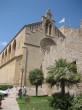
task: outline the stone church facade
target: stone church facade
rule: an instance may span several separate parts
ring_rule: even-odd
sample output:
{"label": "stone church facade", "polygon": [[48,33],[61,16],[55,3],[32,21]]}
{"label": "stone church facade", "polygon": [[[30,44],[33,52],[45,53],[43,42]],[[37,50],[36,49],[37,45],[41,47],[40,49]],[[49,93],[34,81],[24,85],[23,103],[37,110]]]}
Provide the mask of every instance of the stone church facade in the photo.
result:
{"label": "stone church facade", "polygon": [[[33,95],[34,95],[34,90],[35,88],[31,86],[31,85],[29,82],[29,74],[30,70],[32,70],[36,68],[42,69],[44,74],[45,79],[47,75],[47,70],[46,68],[53,64],[56,59],[61,58],[61,57],[66,59],[71,62],[75,62],[77,66],[77,69],[78,73],[82,74],[82,20],[80,26],[77,28],[72,28],[65,26],[62,27],[58,29],[55,25],[55,21],[53,20],[52,19],[52,15],[50,9],[48,9],[44,17],[43,15],[40,22],[38,22],[26,25],[22,28],[10,42],[2,51],[0,54],[0,84],[7,84],[20,85],[21,83],[21,75],[22,77],[22,85],[23,85],[27,86],[28,94]],[[41,86],[43,87],[39,87],[39,94],[50,94],[51,92],[51,90],[49,86],[45,83]],[[52,93],[54,90],[57,91],[56,87],[54,87],[55,89],[52,89]],[[80,84],[79,91],[81,91],[81,86]],[[74,90],[75,91],[77,92],[77,89]],[[72,91],[73,92],[73,89]]]}

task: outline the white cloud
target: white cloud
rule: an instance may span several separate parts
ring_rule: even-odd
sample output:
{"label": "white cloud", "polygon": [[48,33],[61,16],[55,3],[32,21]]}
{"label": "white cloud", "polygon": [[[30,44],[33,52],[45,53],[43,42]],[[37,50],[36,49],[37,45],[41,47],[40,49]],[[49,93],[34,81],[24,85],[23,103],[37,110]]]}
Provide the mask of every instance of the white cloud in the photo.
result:
{"label": "white cloud", "polygon": [[7,42],[1,42],[0,45],[2,46],[6,46],[7,44]]}
{"label": "white cloud", "polygon": [[58,22],[61,23],[65,22],[65,18],[63,18]]}

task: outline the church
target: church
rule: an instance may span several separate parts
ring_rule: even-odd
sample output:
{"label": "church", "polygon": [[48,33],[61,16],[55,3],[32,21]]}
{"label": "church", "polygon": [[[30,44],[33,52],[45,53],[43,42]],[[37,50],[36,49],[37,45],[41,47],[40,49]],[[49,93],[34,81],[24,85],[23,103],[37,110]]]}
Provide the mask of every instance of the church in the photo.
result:
{"label": "church", "polygon": [[[71,62],[74,62],[77,66],[77,72],[81,74],[82,74],[82,20],[79,27],[75,28],[71,28],[67,26],[62,26],[62,27],[58,29],[55,24],[55,22],[56,21],[52,20],[52,14],[50,10],[51,9],[48,9],[45,14],[45,15],[41,17],[41,21],[23,26],[22,28],[14,37],[8,44],[0,53],[0,84],[10,84],[19,86],[21,83],[21,77],[22,79],[22,85],[24,85],[28,88],[27,89],[29,95],[34,95],[35,87],[32,87],[30,83],[29,82],[29,72],[35,68],[42,69],[45,79],[47,76],[47,67],[48,67],[54,63],[54,61],[58,59],[59,58],[64,58]],[[40,87],[39,88],[39,93],[40,95],[45,94],[43,95],[50,94],[50,88],[47,83],[42,83],[44,84]],[[79,91],[76,89],[75,89],[71,91],[73,92],[76,91]],[[80,92],[81,90],[81,86],[80,84],[79,89]],[[56,89],[56,88],[51,91],[53,92],[53,90],[57,91]]]}

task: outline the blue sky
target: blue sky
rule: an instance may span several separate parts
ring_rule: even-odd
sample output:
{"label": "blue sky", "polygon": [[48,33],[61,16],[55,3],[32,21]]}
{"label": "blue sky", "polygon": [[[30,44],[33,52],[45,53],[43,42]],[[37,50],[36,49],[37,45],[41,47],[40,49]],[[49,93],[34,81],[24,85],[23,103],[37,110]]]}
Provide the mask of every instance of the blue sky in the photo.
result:
{"label": "blue sky", "polygon": [[56,22],[56,25],[58,28],[64,25],[64,23],[59,23],[59,21],[63,18],[65,18],[65,25],[72,27],[78,27],[80,25],[80,21],[82,18],[82,0],[0,0],[0,51],[2,51],[2,50],[10,41],[22,27],[26,24],[27,24],[40,21],[41,20],[41,16],[45,15],[46,10],[49,8],[50,8],[53,16],[53,18]]}

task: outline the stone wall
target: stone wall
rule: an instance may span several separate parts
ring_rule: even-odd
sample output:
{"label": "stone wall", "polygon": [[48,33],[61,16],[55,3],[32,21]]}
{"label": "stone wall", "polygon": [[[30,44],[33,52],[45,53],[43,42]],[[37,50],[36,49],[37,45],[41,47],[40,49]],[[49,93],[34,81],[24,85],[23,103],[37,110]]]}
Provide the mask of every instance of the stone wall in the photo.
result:
{"label": "stone wall", "polygon": [[36,68],[40,69],[42,60],[41,52],[39,47],[33,46],[29,46],[28,44],[27,49],[28,49],[27,62],[27,74],[26,72],[27,76],[27,85],[31,85],[29,83],[29,77],[28,79],[29,73],[30,71]]}
{"label": "stone wall", "polygon": [[[52,45],[50,48],[50,51],[48,51],[46,50],[44,57],[43,64],[42,62],[43,72],[46,74],[44,75],[46,79],[47,75],[47,66],[48,68],[51,64],[52,66],[56,59],[57,60],[59,58],[64,58],[71,62],[77,61],[76,62],[77,68],[77,72],[81,74],[82,74],[82,48],[81,50],[82,44],[82,38],[79,33],[79,28],[75,29],[73,29],[70,34],[67,35],[69,36],[65,37],[67,38],[62,40],[61,37],[57,38],[56,43],[56,45]],[[75,85],[74,88],[69,89],[67,88],[66,87],[66,91],[70,91],[71,94],[80,92],[82,91],[81,86],[81,85],[80,83],[78,89]],[[60,89],[56,90],[58,89],[54,86],[52,90],[52,91],[49,92],[49,94],[57,91],[60,91]],[[48,87],[47,89],[49,89]],[[79,88],[79,92],[78,90]]]}
{"label": "stone wall", "polygon": [[[0,68],[0,83],[18,84],[20,81],[21,67],[21,60],[22,60],[21,56],[23,55],[23,51],[22,47],[24,46],[25,38],[25,28],[22,28],[17,34],[14,38],[3,50],[0,54],[0,65],[1,63]],[[21,57],[18,57],[19,56]]]}
{"label": "stone wall", "polygon": [[4,65],[4,67],[0,68],[0,83],[2,84],[6,83],[4,84],[14,84],[15,70],[16,60],[13,60]]}
{"label": "stone wall", "polygon": [[81,50],[82,44],[82,37],[80,37],[79,32],[79,30],[77,29],[73,31],[70,36],[67,37],[66,42],[66,54],[67,52],[66,58],[71,61],[74,62],[75,60],[77,64],[77,68],[78,72],[82,74],[82,48]]}
{"label": "stone wall", "polygon": [[66,55],[65,50],[65,40],[62,40],[61,37],[57,39],[56,44],[51,46],[49,51],[46,50],[44,56],[42,64],[43,71],[45,74],[44,75],[46,78],[47,74],[47,67],[48,67],[54,63],[56,61],[54,60],[58,60],[56,59],[63,57],[61,58],[65,58]]}
{"label": "stone wall", "polygon": [[20,86],[21,84],[21,77],[22,73],[21,69],[22,61],[22,56],[18,56],[20,57],[16,57],[15,69],[14,78],[14,84]]}

